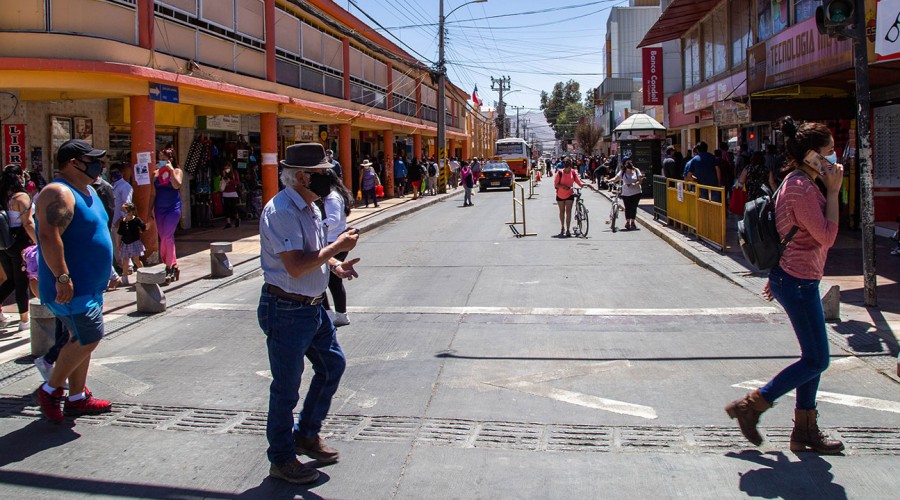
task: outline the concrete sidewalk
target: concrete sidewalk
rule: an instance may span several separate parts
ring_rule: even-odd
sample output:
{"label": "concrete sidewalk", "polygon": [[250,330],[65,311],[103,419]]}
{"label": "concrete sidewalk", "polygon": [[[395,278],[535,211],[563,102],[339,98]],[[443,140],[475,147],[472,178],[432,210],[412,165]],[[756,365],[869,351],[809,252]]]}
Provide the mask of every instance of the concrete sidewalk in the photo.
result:
{"label": "concrete sidewalk", "polygon": [[[210,266],[209,247],[212,242],[231,242],[234,250],[227,256],[235,269],[236,276],[252,271],[258,266],[259,252],[259,228],[257,220],[242,221],[241,226],[225,229],[221,227],[180,230],[176,233],[176,247],[180,271],[180,281],[162,287],[172,305],[171,295],[176,295],[187,286],[210,277]],[[412,197],[383,199],[376,208],[355,207],[348,217],[348,224],[359,229],[363,233],[434,204],[462,194],[462,189],[458,188],[443,194],[421,197],[414,201]],[[104,315],[107,323],[137,313],[134,281],[136,277],[132,274],[130,283],[108,292],[104,296]],[[0,329],[0,364],[26,356],[31,352],[29,330],[18,332],[18,321],[12,321]],[[6,307],[4,312],[13,317],[17,316],[16,306],[12,304]],[[212,280],[210,285],[214,287],[218,280]]]}
{"label": "concrete sidewalk", "polygon": [[[863,359],[884,374],[900,383],[900,364],[897,359],[900,350],[900,257],[889,255],[894,243],[887,238],[876,236],[877,289],[878,307],[864,306],[863,294],[862,253],[859,231],[842,230],[828,255],[823,282],[839,285],[841,290],[841,320],[830,324],[832,341],[843,349]],[[698,265],[754,293],[761,293],[767,279],[767,273],[759,273],[745,260],[738,245],[736,229],[737,217],[729,213],[726,223],[726,250],[721,252],[663,222],[654,219],[653,198],[643,198],[639,206],[637,221],[642,226],[667,242]],[[587,184],[594,191],[608,200],[612,197],[609,192]]]}

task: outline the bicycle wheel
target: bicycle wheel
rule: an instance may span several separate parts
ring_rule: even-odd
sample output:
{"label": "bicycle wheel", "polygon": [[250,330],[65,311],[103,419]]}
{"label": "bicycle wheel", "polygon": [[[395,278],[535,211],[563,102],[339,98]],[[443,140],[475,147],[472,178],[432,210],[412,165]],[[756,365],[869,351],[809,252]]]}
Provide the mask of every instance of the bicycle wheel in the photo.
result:
{"label": "bicycle wheel", "polygon": [[573,234],[577,237],[583,237],[583,221],[584,217],[583,212],[583,206],[580,202],[576,202],[574,210],[575,227],[573,229]]}
{"label": "bicycle wheel", "polygon": [[581,225],[582,237],[587,238],[589,230],[589,212],[586,207],[582,204],[581,207],[583,214],[583,219]]}

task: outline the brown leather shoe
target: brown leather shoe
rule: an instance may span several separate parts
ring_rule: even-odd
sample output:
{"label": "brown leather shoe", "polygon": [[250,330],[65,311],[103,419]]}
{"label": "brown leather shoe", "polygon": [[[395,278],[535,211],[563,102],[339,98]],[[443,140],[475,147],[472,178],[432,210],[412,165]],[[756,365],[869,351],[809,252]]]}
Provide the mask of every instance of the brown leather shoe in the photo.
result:
{"label": "brown leather shoe", "polygon": [[726,406],[725,410],[732,419],[737,419],[742,433],[750,442],[757,446],[761,444],[763,439],[757,429],[760,416],[764,412],[773,406],[761,396],[760,390],[755,390],[744,397],[738,400],[733,401]]}
{"label": "brown leather shoe", "polygon": [[296,484],[308,484],[316,481],[319,477],[319,472],[315,469],[304,465],[295,458],[295,459],[284,464],[271,464],[270,469],[270,476],[276,478]]}
{"label": "brown leather shoe", "polygon": [[308,438],[302,438],[295,434],[295,452],[300,455],[305,455],[320,462],[325,464],[337,462],[339,458],[339,452],[336,450],[327,446],[325,442],[318,434]]}
{"label": "brown leather shoe", "polygon": [[838,440],[830,439],[820,430],[817,424],[818,411],[814,409],[810,410],[795,409],[794,427],[790,437],[790,451],[797,452],[811,450],[820,454],[839,454],[844,450],[844,446],[842,442]]}

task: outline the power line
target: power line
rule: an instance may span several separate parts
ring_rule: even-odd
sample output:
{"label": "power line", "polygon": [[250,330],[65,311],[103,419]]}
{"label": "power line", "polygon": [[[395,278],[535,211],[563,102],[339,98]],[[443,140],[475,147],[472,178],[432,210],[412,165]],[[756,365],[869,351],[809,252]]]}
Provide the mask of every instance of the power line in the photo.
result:
{"label": "power line", "polygon": [[372,22],[386,31],[386,33],[396,40],[405,47],[409,49],[413,53],[420,57],[424,60],[432,64],[436,64],[404,42],[398,37],[385,28],[376,20],[370,15],[359,7],[359,5],[353,0],[348,0],[348,3],[352,4],[355,7],[368,19]]}

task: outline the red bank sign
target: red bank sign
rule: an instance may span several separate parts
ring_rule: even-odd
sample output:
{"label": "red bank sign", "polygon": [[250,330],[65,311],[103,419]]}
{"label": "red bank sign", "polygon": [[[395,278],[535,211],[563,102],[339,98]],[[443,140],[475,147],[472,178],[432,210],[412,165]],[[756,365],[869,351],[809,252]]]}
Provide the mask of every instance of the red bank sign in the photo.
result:
{"label": "red bank sign", "polygon": [[658,47],[642,48],[643,76],[643,105],[662,105],[664,100],[663,93],[663,57],[662,48]]}
{"label": "red bank sign", "polygon": [[19,166],[24,169],[26,164],[25,157],[25,124],[8,124],[3,126],[4,134],[4,165],[14,164]]}

